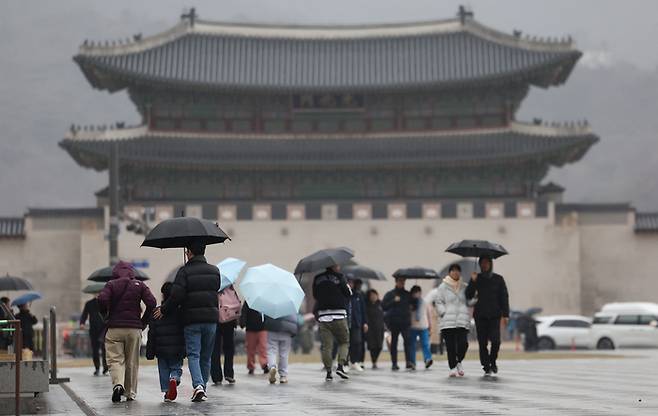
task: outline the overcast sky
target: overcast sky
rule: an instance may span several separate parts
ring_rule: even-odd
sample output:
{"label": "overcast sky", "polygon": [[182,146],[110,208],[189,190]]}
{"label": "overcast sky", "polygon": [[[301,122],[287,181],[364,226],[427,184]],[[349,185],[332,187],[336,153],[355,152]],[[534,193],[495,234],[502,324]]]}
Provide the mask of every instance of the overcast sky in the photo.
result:
{"label": "overcast sky", "polygon": [[[476,20],[486,25],[510,33],[517,28],[527,34],[548,37],[572,36],[585,54],[568,83],[560,88],[532,91],[518,115],[523,119],[539,116],[551,120],[569,120],[589,118],[602,139],[582,161],[554,171],[547,180],[557,180],[567,188],[567,195],[572,202],[618,200],[637,202],[646,209],[658,210],[658,185],[654,179],[658,164],[658,147],[656,143],[658,96],[658,0],[470,0],[321,0],[140,0],[60,0],[54,1],[0,0],[0,165],[0,215],[18,215],[30,206],[77,206],[94,204],[93,192],[107,184],[107,175],[80,168],[58,145],[70,124],[102,124],[122,120],[133,123],[138,121],[137,113],[124,92],[110,94],[93,90],[71,58],[85,39],[100,41],[126,38],[138,32],[149,35],[165,30],[177,23],[182,10],[194,6],[201,19],[222,21],[304,24],[338,24],[383,23],[453,18],[462,3],[474,10]],[[592,74],[582,69],[598,69]]]}

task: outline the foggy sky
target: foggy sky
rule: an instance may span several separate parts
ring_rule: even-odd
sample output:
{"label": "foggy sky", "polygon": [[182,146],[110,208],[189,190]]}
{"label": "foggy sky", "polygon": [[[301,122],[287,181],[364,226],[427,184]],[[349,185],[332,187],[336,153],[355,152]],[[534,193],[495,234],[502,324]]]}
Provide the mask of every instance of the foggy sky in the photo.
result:
{"label": "foggy sky", "polygon": [[549,177],[567,187],[567,197],[572,201],[629,201],[646,210],[658,210],[658,188],[655,177],[658,166],[657,123],[658,97],[658,2],[651,0],[624,2],[616,0],[479,0],[475,1],[393,0],[289,0],[187,1],[165,0],[134,1],[122,0],[96,2],[80,0],[36,1],[2,1],[0,8],[0,215],[20,215],[29,206],[81,206],[94,204],[93,192],[107,184],[107,175],[80,168],[57,144],[71,124],[108,124],[118,120],[134,123],[138,121],[137,113],[124,92],[113,94],[93,90],[71,59],[84,39],[97,40],[123,39],[139,32],[148,35],[167,29],[176,23],[183,8],[195,6],[200,19],[227,21],[305,24],[348,24],[442,19],[454,16],[460,3],[470,6],[481,23],[506,32],[518,29],[530,35],[557,37],[572,34],[579,49],[585,53],[571,79],[563,86],[546,91],[534,89],[522,107],[519,118],[544,117],[549,120],[590,119],[601,140],[580,163],[551,171]]}

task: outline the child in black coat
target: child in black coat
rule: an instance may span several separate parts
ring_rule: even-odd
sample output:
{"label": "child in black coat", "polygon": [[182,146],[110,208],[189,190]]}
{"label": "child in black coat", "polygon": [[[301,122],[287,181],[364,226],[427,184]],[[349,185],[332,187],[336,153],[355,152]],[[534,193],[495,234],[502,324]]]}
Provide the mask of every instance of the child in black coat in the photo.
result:
{"label": "child in black coat", "polygon": [[[149,328],[146,352],[146,358],[151,360],[157,357],[161,391],[165,393],[164,398],[164,402],[171,402],[175,400],[177,396],[177,387],[180,383],[182,371],[183,360],[185,356],[185,341],[183,333],[183,327],[181,318],[178,310],[174,312],[164,315],[159,319],[152,319],[150,323]],[[172,285],[172,282],[165,282],[161,289],[163,303],[169,297]]]}

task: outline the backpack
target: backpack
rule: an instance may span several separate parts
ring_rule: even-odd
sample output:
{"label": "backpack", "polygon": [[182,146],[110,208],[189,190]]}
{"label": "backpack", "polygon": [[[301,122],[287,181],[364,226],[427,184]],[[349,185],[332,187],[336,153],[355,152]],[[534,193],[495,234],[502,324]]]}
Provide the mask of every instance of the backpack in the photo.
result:
{"label": "backpack", "polygon": [[218,293],[219,311],[219,319],[220,323],[227,323],[239,319],[241,312],[242,304],[236,292],[231,285]]}

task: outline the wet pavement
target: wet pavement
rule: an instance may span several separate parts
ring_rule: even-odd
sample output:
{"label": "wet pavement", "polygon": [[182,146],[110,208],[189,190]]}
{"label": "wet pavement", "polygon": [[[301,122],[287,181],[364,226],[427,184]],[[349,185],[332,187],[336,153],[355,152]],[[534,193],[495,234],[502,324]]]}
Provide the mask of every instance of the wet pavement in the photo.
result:
{"label": "wet pavement", "polygon": [[263,375],[248,376],[242,366],[236,368],[237,383],[233,385],[210,386],[208,390],[209,400],[203,403],[192,403],[188,400],[192,392],[186,370],[177,403],[163,403],[159,389],[156,366],[143,366],[140,370],[139,390],[136,402],[114,404],[110,402],[111,384],[108,377],[94,377],[84,368],[62,370],[62,376],[72,377],[68,387],[83,400],[86,414],[95,415],[319,415],[437,415],[658,415],[658,351],[634,352],[632,358],[537,360],[516,360],[499,363],[500,373],[496,379],[483,379],[477,361],[465,361],[466,378],[448,379],[445,361],[441,361],[429,370],[393,373],[388,368],[351,375],[352,380],[326,383],[319,364],[291,364],[288,385],[269,385]]}

